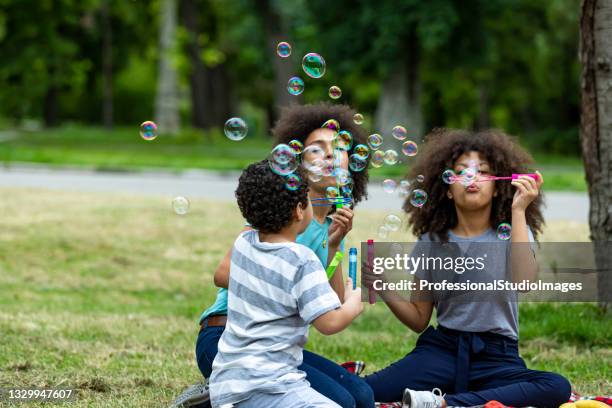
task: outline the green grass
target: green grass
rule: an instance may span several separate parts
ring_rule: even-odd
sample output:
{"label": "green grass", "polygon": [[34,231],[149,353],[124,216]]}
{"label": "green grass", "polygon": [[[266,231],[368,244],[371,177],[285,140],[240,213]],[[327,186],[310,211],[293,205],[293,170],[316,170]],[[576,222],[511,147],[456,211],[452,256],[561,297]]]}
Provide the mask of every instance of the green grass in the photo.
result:
{"label": "green grass", "polygon": [[[99,128],[76,126],[66,126],[50,130],[12,132],[16,138],[0,142],[0,162],[31,162],[52,165],[71,165],[84,166],[107,170],[135,170],[147,168],[164,168],[174,171],[195,168],[218,170],[240,170],[249,163],[264,158],[272,146],[271,140],[259,137],[248,137],[239,142],[231,141],[218,132],[203,133],[191,130],[187,130],[175,137],[161,135],[153,141],[145,141],[140,138],[136,129],[123,127],[109,131]],[[581,159],[575,157],[564,157],[541,154],[536,156],[538,167],[545,176],[547,190],[587,191]],[[406,172],[406,163],[397,165],[370,169],[371,179],[402,178]]]}
{"label": "green grass", "polygon": [[[163,406],[179,394],[185,386],[200,380],[193,353],[199,313],[213,301],[216,291],[212,281],[213,270],[242,227],[242,220],[234,205],[194,200],[187,216],[177,216],[170,209],[171,196],[166,199],[124,195],[69,193],[22,189],[1,189],[0,218],[0,386],[37,387],[74,387],[79,393],[74,407],[140,407]],[[521,352],[530,368],[558,371],[568,377],[580,392],[589,394],[610,392],[612,373],[610,369],[612,318],[600,315],[597,308],[589,304],[521,304]],[[399,323],[383,304],[370,307],[346,331],[334,336],[321,336],[313,328],[307,348],[339,362],[352,359],[366,360],[368,374],[402,357],[413,347],[417,336]],[[358,211],[347,245],[354,246],[372,234],[385,213]],[[553,223],[546,228],[544,240],[584,241],[588,236],[588,227],[575,223]],[[389,239],[407,239],[407,232],[393,232]]]}

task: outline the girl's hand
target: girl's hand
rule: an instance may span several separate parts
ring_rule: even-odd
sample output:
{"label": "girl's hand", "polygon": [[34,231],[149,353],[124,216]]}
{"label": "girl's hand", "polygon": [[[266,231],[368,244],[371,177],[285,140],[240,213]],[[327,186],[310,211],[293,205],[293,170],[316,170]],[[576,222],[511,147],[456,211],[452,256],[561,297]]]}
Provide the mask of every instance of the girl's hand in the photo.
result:
{"label": "girl's hand", "polygon": [[375,281],[380,280],[384,282],[385,278],[384,273],[378,274],[373,272],[372,265],[367,262],[369,261],[365,260],[362,262],[361,273],[361,280],[364,286],[369,289],[373,289],[373,285]]}
{"label": "girl's hand", "polygon": [[353,216],[353,211],[349,208],[343,208],[345,207],[338,209],[337,208],[335,213],[332,216],[333,220],[329,228],[328,233],[328,239],[329,247],[335,248],[339,247],[341,242],[352,228]]}
{"label": "girl's hand", "polygon": [[512,206],[512,210],[525,211],[529,204],[535,200],[539,194],[539,191],[544,181],[543,177],[539,171],[535,171],[539,178],[535,180],[529,176],[521,176],[510,183],[517,188],[513,198]]}

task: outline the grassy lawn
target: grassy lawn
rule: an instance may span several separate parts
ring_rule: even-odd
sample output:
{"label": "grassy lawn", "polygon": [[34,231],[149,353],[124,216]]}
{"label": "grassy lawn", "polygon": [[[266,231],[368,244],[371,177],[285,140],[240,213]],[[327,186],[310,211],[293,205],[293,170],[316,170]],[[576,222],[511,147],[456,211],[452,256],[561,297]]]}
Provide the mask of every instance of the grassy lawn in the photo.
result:
{"label": "grassy lawn", "polygon": [[[20,189],[1,189],[0,209],[0,386],[39,387],[75,387],[78,391],[78,400],[71,407],[139,407],[164,406],[187,385],[200,380],[193,353],[198,314],[213,301],[216,291],[212,281],[212,271],[243,225],[240,215],[234,205],[194,200],[187,216],[177,216],[170,209],[170,198],[147,198],[125,195],[67,193]],[[522,354],[530,368],[558,371],[567,376],[581,393],[609,393],[612,387],[610,366],[612,319],[600,315],[591,304],[523,304],[521,308]],[[307,348],[340,362],[351,359],[364,359],[367,363],[367,373],[379,369],[406,354],[414,345],[417,336],[398,322],[382,303],[370,307],[346,332],[325,338],[313,329]],[[348,242],[352,246],[372,235],[386,213],[359,211]],[[589,233],[585,225],[572,223],[556,223],[548,226],[544,239],[555,241],[586,241]],[[394,232],[388,239],[408,240],[408,232]]]}
{"label": "grassy lawn", "polygon": [[[76,126],[65,126],[59,129],[28,132],[4,132],[9,138],[0,143],[0,162],[32,162],[53,165],[77,165],[109,170],[136,169],[160,167],[178,171],[188,168],[199,168],[215,170],[239,170],[249,163],[264,158],[271,147],[271,140],[249,136],[240,142],[231,141],[219,133],[210,133],[206,135],[193,131],[186,131],[175,137],[166,137],[162,135],[153,141],[144,141],[139,137],[137,128],[117,128],[112,131],[96,128]],[[581,159],[577,157],[559,157],[536,153],[537,168],[544,173],[548,190],[587,191]],[[387,177],[400,178],[406,173],[406,163],[393,166],[385,166],[379,169],[371,169],[371,178],[382,179]]]}

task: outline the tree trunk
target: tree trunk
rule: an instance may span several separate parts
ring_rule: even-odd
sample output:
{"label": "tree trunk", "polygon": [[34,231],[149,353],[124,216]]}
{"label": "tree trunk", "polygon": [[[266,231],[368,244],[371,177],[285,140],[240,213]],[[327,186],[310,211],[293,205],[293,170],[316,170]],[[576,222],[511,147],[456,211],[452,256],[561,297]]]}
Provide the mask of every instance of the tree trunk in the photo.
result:
{"label": "tree trunk", "polygon": [[385,80],[382,86],[375,117],[376,129],[383,137],[385,142],[385,149],[391,148],[398,149],[402,142],[394,139],[391,133],[394,126],[401,125],[405,127],[409,133],[408,139],[419,143],[423,135],[423,120],[421,110],[421,91],[419,67],[420,63],[419,56],[419,46],[416,34],[412,34],[407,42],[408,46],[403,58],[395,65],[395,69]]}
{"label": "tree trunk", "polygon": [[176,0],[162,0],[160,6],[160,26],[159,49],[159,67],[157,85],[157,92],[155,104],[155,119],[159,128],[160,133],[174,134],[178,132],[179,127],[177,76],[176,71],[172,63],[172,54],[174,50],[177,19]]}
{"label": "tree trunk", "polygon": [[274,75],[274,105],[273,116],[270,121],[272,123],[277,119],[282,108],[298,103],[302,103],[302,95],[296,96],[290,95],[287,90],[287,84],[289,79],[293,76],[294,70],[294,55],[288,58],[281,58],[276,55],[276,48],[279,42],[285,41],[289,41],[287,31],[284,26],[281,16],[273,9],[273,3],[269,0],[256,0],[256,6],[260,16],[266,36],[268,58],[273,61]]}
{"label": "tree trunk", "polygon": [[597,245],[597,243],[612,241],[612,0],[583,0],[581,6],[580,58],[582,65],[581,92],[581,138],[582,152],[589,192],[590,203],[589,220],[592,241],[596,244],[596,261],[598,269],[605,272],[599,274],[598,288],[601,304],[605,310],[610,304],[603,302],[604,296],[612,292],[612,263],[604,245]]}
{"label": "tree trunk", "polygon": [[182,0],[182,18],[184,26],[188,33],[189,38],[187,47],[191,65],[190,80],[191,106],[191,112],[192,126],[196,128],[205,129],[210,128],[213,124],[211,118],[212,116],[211,107],[207,107],[206,101],[214,101],[213,96],[208,93],[209,87],[207,86],[206,69],[201,57],[201,50],[198,41],[199,34],[198,19],[198,10],[195,0]]}
{"label": "tree trunk", "polygon": [[112,31],[111,20],[109,10],[108,0],[103,0],[101,9],[102,19],[102,57],[103,91],[103,123],[104,127],[110,129],[113,125],[113,98],[112,75]]}

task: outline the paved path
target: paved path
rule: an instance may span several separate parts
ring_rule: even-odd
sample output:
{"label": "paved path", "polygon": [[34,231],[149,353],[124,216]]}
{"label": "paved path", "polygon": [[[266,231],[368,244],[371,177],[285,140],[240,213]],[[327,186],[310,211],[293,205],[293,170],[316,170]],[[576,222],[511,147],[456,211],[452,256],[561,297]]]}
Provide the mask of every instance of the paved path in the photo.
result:
{"label": "paved path", "polygon": [[[203,198],[224,201],[233,201],[237,181],[238,173],[220,173],[198,170],[187,171],[180,174],[175,174],[164,172],[120,173],[91,171],[79,169],[54,169],[41,166],[23,164],[0,168],[0,187],[29,187],[68,191],[101,192],[116,192],[174,197],[180,195],[190,198]],[[588,197],[587,193],[562,192],[546,192],[545,220],[549,221],[561,219],[588,223]],[[371,183],[368,189],[369,199],[361,204],[359,208],[378,210],[398,211],[402,205],[402,199],[396,195],[390,195],[384,192],[380,183]]]}

